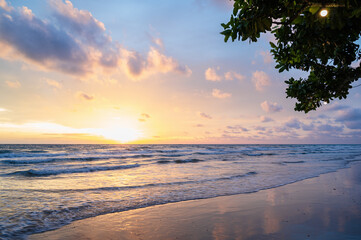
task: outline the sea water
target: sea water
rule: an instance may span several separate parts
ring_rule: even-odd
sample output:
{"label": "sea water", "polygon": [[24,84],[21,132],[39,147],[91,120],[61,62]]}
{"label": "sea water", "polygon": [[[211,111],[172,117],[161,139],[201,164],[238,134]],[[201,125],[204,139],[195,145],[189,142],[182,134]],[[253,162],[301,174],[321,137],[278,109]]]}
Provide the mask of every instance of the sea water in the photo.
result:
{"label": "sea water", "polygon": [[31,234],[56,229],[73,221],[108,213],[124,211],[167,203],[229,195],[255,192],[264,189],[273,188],[347,167],[352,162],[361,160],[361,145],[0,145],[0,239],[24,239]]}

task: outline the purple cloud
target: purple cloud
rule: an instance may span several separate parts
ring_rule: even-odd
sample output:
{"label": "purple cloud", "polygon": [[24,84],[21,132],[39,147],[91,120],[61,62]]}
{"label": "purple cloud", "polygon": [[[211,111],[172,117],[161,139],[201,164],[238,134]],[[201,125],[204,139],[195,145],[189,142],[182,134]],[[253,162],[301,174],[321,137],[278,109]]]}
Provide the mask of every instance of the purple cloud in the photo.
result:
{"label": "purple cloud", "polygon": [[152,47],[145,56],[137,52],[128,50],[121,47],[119,43],[112,40],[103,23],[93,17],[89,11],[76,9],[70,1],[55,0],[51,0],[50,5],[53,10],[53,16],[55,17],[50,20],[43,20],[34,15],[31,10],[26,7],[18,8],[9,7],[5,1],[0,5],[0,46],[2,50],[0,53],[1,58],[12,60],[17,60],[36,65],[41,69],[46,70],[54,70],[65,73],[78,76],[85,76],[89,74],[95,74],[98,69],[110,73],[123,70],[130,78],[141,78],[146,77],[152,74],[173,72],[183,74],[189,76],[192,72],[187,66],[181,65],[174,59],[163,54],[158,50]]}
{"label": "purple cloud", "polygon": [[257,126],[253,128],[256,130],[259,131],[266,131],[266,128],[261,126]]}
{"label": "purple cloud", "polygon": [[263,123],[270,122],[274,121],[272,118],[264,116],[260,116],[260,121]]}
{"label": "purple cloud", "polygon": [[323,125],[319,125],[317,128],[318,131],[327,132],[341,132],[343,130],[343,126],[334,126],[327,124],[321,124]]}
{"label": "purple cloud", "polygon": [[8,11],[0,7],[0,44],[8,50],[3,52],[2,56],[8,58],[12,56],[3,56],[5,53],[13,52],[19,58],[24,58],[29,61],[53,69],[57,69],[63,72],[74,74],[82,74],[86,72],[86,64],[89,60],[86,51],[83,46],[79,43],[67,32],[52,25],[34,16],[31,10],[25,7],[18,9],[12,9]]}
{"label": "purple cloud", "polygon": [[94,96],[87,94],[83,92],[78,92],[77,94],[79,98],[83,98],[81,99],[88,100],[89,101],[94,99]]}
{"label": "purple cloud", "polygon": [[285,123],[285,127],[286,126],[290,128],[296,129],[300,129],[301,128],[301,124],[302,124],[298,119],[294,118]]}
{"label": "purple cloud", "polygon": [[227,129],[231,130],[232,133],[245,132],[249,131],[248,129],[243,127],[240,125],[236,125],[232,126],[227,126]]}
{"label": "purple cloud", "polygon": [[201,112],[200,111],[199,116],[203,117],[201,118],[211,119],[213,118],[209,115],[205,113]]}
{"label": "purple cloud", "polygon": [[336,121],[341,122],[348,128],[353,129],[361,129],[361,109],[359,108],[348,108],[340,110],[337,113]]}
{"label": "purple cloud", "polygon": [[271,102],[265,101],[261,103],[261,108],[266,112],[270,113],[279,112],[283,109],[282,106],[278,105],[278,103],[274,102],[275,103]]}

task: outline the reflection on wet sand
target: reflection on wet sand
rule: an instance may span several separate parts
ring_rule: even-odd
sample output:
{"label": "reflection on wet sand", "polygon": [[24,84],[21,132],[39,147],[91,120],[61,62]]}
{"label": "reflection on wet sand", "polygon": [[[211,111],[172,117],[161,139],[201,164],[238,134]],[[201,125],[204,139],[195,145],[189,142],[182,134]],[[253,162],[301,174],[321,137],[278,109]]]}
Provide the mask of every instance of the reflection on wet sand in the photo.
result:
{"label": "reflection on wet sand", "polygon": [[246,194],[169,204],[102,216],[79,221],[55,231],[33,235],[31,239],[63,239],[65,235],[67,239],[94,239],[102,238],[131,239],[237,239],[241,240],[250,239],[304,239],[313,238],[330,240],[335,239],[352,239],[361,238],[361,178],[361,164],[355,165],[350,168],[341,170],[335,173],[326,174],[319,177],[272,189],[264,190],[256,193]]}

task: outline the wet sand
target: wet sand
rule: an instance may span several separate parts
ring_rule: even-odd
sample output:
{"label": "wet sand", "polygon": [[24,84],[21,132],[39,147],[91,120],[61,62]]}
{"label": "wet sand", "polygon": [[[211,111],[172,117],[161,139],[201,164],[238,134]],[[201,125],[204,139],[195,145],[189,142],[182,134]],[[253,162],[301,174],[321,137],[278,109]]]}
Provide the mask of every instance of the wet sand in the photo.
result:
{"label": "wet sand", "polygon": [[57,230],[31,235],[28,239],[102,239],[215,239],[294,239],[320,239],[335,240],[343,239],[352,240],[361,239],[361,163],[354,163],[349,168],[326,174],[319,177],[305,180],[276,188],[261,191],[253,193],[173,203],[99,216],[74,222]]}

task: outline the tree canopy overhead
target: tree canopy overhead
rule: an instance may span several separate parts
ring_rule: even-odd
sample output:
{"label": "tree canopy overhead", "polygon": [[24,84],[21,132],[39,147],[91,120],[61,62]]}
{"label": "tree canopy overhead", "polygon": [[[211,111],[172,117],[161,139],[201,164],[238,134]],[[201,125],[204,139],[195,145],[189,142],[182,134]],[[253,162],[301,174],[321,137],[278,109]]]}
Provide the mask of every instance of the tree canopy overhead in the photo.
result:
{"label": "tree canopy overhead", "polygon": [[[229,39],[233,41],[238,40],[256,42],[261,33],[271,32],[275,36],[276,42],[271,44],[271,52],[276,62],[276,67],[280,72],[287,71],[293,68],[309,72],[308,78],[291,79],[285,81],[289,87],[286,89],[287,97],[296,98],[295,110],[307,113],[336,98],[342,99],[347,97],[353,82],[361,78],[361,63],[355,64],[361,57],[361,51],[358,42],[361,31],[361,0],[337,0],[322,1],[300,0],[289,1],[283,0],[234,0],[233,13],[228,23],[222,23],[226,43]],[[320,14],[323,9],[328,9],[328,13],[324,18]]]}

